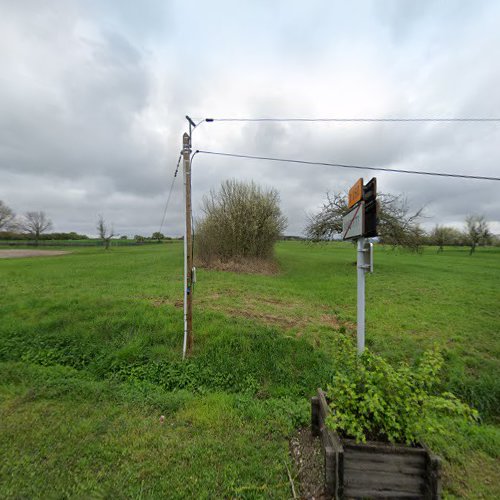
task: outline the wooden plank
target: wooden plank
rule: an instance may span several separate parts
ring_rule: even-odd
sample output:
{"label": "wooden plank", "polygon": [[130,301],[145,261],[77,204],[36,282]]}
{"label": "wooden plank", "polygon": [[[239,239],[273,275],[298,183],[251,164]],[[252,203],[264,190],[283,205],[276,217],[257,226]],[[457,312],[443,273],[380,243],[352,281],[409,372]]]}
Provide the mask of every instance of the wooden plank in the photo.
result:
{"label": "wooden plank", "polygon": [[380,442],[368,441],[365,443],[358,443],[351,439],[342,439],[345,448],[349,448],[355,450],[359,449],[365,452],[384,453],[404,454],[411,455],[420,455],[424,456],[427,455],[427,451],[421,447],[412,447],[404,445],[396,445]]}
{"label": "wooden plank", "polygon": [[333,447],[331,442],[330,441],[327,430],[323,425],[320,429],[320,436],[323,449],[325,452],[327,448],[331,448],[333,451]]}
{"label": "wooden plank", "polygon": [[345,451],[343,449],[342,443],[337,433],[327,428],[325,428],[325,432],[328,434],[328,438],[331,445],[337,453]]}
{"label": "wooden plank", "polygon": [[422,494],[425,489],[425,482],[423,476],[409,475],[394,473],[370,472],[361,473],[357,471],[349,471],[344,469],[344,481],[345,487],[356,487],[376,490],[398,490],[416,494]]}
{"label": "wooden plank", "polygon": [[417,465],[409,465],[404,462],[398,461],[393,461],[375,462],[371,460],[362,460],[356,459],[349,455],[346,455],[344,461],[344,467],[349,470],[356,470],[361,472],[368,471],[394,472],[413,475],[424,475],[426,471],[424,467]]}
{"label": "wooden plank", "polygon": [[441,487],[441,459],[435,455],[429,453],[426,465],[427,466],[426,483],[426,498],[430,500],[440,500],[442,492]]}
{"label": "wooden plank", "polygon": [[344,448],[346,460],[370,462],[377,463],[398,464],[402,465],[425,468],[426,459],[425,455],[410,455],[366,452],[359,450],[353,450],[349,448]]}
{"label": "wooden plank", "polygon": [[337,473],[336,454],[332,447],[328,446],[325,449],[325,454],[324,458],[325,462],[325,488],[328,495],[335,496],[337,482],[336,471]]}
{"label": "wooden plank", "polygon": [[319,398],[316,396],[311,398],[311,431],[314,437],[319,435],[320,426],[319,411]]}
{"label": "wooden plank", "polygon": [[337,434],[337,433],[326,427],[325,420],[330,412],[326,399],[324,392],[320,389],[318,389],[319,414],[318,412],[319,429],[324,447],[329,446],[333,447],[335,452],[343,452],[343,448],[341,440]]}
{"label": "wooden plank", "polygon": [[318,389],[318,395],[320,406],[320,419],[321,417],[324,421],[330,412],[330,411],[324,392],[320,389]]}
{"label": "wooden plank", "polygon": [[345,488],[344,493],[346,498],[396,498],[420,500],[422,499],[422,496],[402,491],[390,490],[384,490],[376,491],[359,488]]}
{"label": "wooden plank", "polygon": [[337,485],[337,496],[336,498],[340,499],[344,499],[344,490],[345,486],[344,481],[345,472],[344,461],[345,457],[343,449],[337,455],[337,476],[338,480]]}

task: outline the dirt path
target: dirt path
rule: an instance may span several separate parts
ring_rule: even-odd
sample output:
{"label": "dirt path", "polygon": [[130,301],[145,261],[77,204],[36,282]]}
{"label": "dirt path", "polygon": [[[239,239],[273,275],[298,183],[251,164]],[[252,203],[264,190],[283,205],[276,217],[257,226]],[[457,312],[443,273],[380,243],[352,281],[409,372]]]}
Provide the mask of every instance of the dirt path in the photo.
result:
{"label": "dirt path", "polygon": [[15,258],[35,257],[50,256],[58,256],[71,253],[67,251],[42,250],[8,249],[6,250],[0,250],[0,259]]}

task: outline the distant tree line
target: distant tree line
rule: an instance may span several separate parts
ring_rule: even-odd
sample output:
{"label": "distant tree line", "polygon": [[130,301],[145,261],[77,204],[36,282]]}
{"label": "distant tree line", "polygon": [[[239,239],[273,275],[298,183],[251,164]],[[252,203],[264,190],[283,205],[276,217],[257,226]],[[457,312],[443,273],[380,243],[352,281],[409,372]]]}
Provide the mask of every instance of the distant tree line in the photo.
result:
{"label": "distant tree line", "polygon": [[[301,236],[282,236],[287,222],[280,209],[278,192],[274,189],[266,190],[253,183],[241,183],[233,180],[223,182],[218,192],[212,191],[203,201],[204,217],[197,221],[197,252],[200,259],[206,262],[216,259],[226,260],[237,257],[271,258],[275,241],[281,238],[287,240],[301,240]],[[472,255],[478,246],[495,245],[500,246],[500,238],[492,234],[484,215],[470,215],[466,217],[463,229],[438,225],[426,233],[420,224],[424,217],[423,208],[411,212],[407,199],[397,195],[382,193],[378,195],[379,211],[379,242],[396,247],[403,247],[419,252],[424,245],[435,245],[441,253],[446,246],[468,246]],[[17,217],[10,207],[0,200],[0,239],[6,241],[18,240],[34,242],[56,240],[90,240],[89,236],[72,232],[48,233],[54,225],[44,211],[31,211]],[[319,212],[309,216],[305,232],[306,239],[315,242],[338,239],[342,231],[342,218],[349,210],[345,193],[329,193]],[[113,238],[118,237],[112,224],[107,224],[103,216],[99,215],[96,228],[102,245],[108,249]],[[174,240],[157,230],[150,236],[135,235],[133,239],[138,244]],[[119,240],[127,240],[128,236],[122,235]]]}
{"label": "distant tree line", "polygon": [[147,236],[139,235],[138,234],[134,235],[133,239],[138,242],[150,242],[154,241],[155,242],[160,243],[164,241],[181,240],[183,240],[183,236],[179,237],[172,237],[164,235],[163,234],[158,232],[154,232],[151,236]]}
{"label": "distant tree line", "polygon": [[[36,245],[41,241],[49,241],[53,240],[62,241],[75,241],[86,240],[90,242],[91,238],[87,235],[74,232],[49,232],[53,226],[52,222],[44,211],[30,211],[18,217],[11,208],[0,199],[0,240],[7,241],[16,241],[29,242]],[[99,215],[96,227],[98,235],[98,238],[103,246],[108,249],[112,240],[119,235],[115,233],[113,224],[108,224],[102,215]],[[174,239],[165,235],[157,230],[150,236],[135,235],[129,244],[138,243],[150,243],[154,241],[159,243]],[[123,235],[118,239],[123,240],[128,240],[127,235]]]}
{"label": "distant tree line", "polygon": [[424,237],[425,244],[438,246],[438,251],[442,252],[445,246],[466,246],[470,247],[470,254],[474,253],[477,246],[500,245],[500,241],[498,237],[492,234],[489,229],[487,222],[483,216],[475,215],[469,215],[465,221],[465,228],[461,231],[455,228],[437,225],[428,233]]}
{"label": "distant tree line", "polygon": [[283,235],[281,238],[281,240],[286,241],[307,241],[307,238],[303,236],[293,235]]}
{"label": "distant tree line", "polygon": [[[40,241],[57,240],[89,240],[88,236],[83,234],[79,234],[75,232],[62,232],[60,233],[52,233],[42,234],[38,237]],[[0,231],[0,240],[33,240],[32,235],[28,233],[23,233],[8,231]]]}

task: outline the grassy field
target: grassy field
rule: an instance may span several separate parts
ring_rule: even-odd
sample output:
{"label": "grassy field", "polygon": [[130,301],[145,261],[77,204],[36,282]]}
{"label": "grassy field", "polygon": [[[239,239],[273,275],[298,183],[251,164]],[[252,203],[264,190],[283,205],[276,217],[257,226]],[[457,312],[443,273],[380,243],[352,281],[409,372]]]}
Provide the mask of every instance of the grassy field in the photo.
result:
{"label": "grassy field", "polygon": [[[114,248],[76,248],[70,256],[0,260],[0,498],[124,497],[145,498],[212,498],[216,497],[289,498],[291,493],[286,467],[292,467],[288,452],[288,440],[298,427],[308,424],[308,397],[332,378],[336,337],[340,333],[355,334],[356,275],[354,246],[344,243],[315,246],[286,241],[276,248],[281,271],[277,277],[199,270],[195,294],[195,353],[191,360],[182,363],[182,243]],[[470,258],[466,249],[448,248],[441,254],[428,247],[422,256],[376,247],[375,274],[367,276],[367,346],[393,361],[413,361],[423,350],[438,343],[446,352],[447,366],[442,384],[480,410],[484,423],[465,427],[450,419],[447,438],[429,435],[427,441],[445,460],[445,492],[447,497],[500,498],[498,474],[500,439],[499,420],[500,372],[499,349],[500,249],[482,249]]]}

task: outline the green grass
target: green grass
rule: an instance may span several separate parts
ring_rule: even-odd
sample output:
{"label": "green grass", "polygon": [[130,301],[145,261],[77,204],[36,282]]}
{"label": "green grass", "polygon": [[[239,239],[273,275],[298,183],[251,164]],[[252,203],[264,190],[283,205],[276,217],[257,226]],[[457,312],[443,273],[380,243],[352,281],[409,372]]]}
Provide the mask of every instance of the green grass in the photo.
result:
{"label": "green grass", "polygon": [[[342,332],[355,336],[356,276],[352,244],[307,245],[296,241],[278,244],[277,255],[283,272],[277,276],[257,276],[199,270],[195,294],[195,350],[192,359],[182,363],[182,243],[115,248],[107,252],[100,248],[74,248],[69,256],[0,260],[0,497],[101,497],[174,498],[201,497],[290,498],[286,467],[289,463],[287,441],[296,428],[308,422],[308,396],[331,379],[337,335]],[[376,247],[374,274],[367,277],[367,345],[393,362],[414,360],[423,350],[437,343],[446,350],[447,368],[442,384],[479,409],[486,423],[465,429],[451,420],[449,439],[429,435],[428,440],[445,459],[445,486],[448,497],[493,498],[500,496],[500,487],[494,477],[498,465],[500,372],[497,310],[500,302],[500,249],[482,248],[470,258],[466,249],[448,248],[440,254],[428,247],[422,256]]]}
{"label": "green grass", "polygon": [[[282,439],[271,438],[291,431],[291,422],[279,415],[272,405],[252,401],[248,398],[219,393],[213,393],[197,397],[185,392],[167,392],[156,389],[110,384],[82,379],[70,369],[48,369],[50,374],[16,365],[4,367],[3,378],[9,379],[9,372],[31,379],[30,388],[14,385],[9,395],[3,394],[0,416],[2,420],[2,452],[1,477],[8,478],[2,486],[2,497],[30,498],[93,497],[213,498],[234,496],[241,492],[250,493],[264,491],[271,497],[286,498],[287,488],[284,473],[286,446]],[[262,406],[259,419],[252,406]],[[37,377],[44,377],[47,386],[36,381]],[[166,417],[162,425],[159,420],[160,413]]]}

